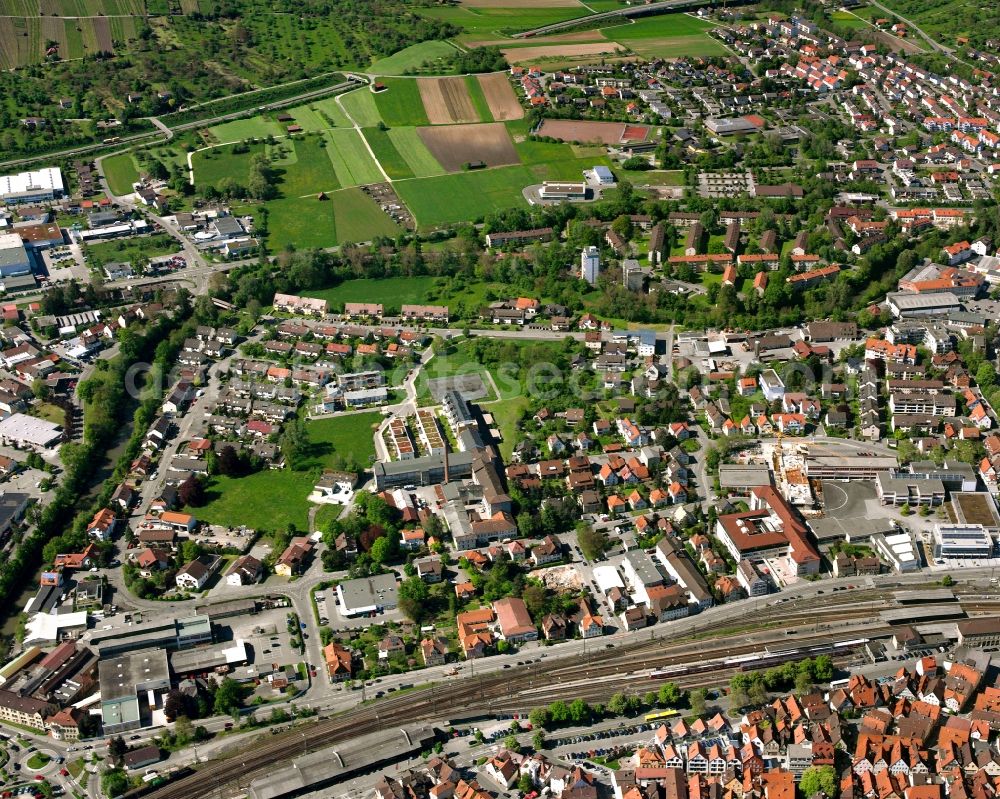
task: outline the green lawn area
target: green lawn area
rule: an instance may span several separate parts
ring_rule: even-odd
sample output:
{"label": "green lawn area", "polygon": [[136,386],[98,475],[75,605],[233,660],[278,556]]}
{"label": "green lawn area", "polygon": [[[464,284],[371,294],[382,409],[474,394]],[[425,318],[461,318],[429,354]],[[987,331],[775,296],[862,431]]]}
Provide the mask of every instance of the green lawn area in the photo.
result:
{"label": "green lawn area", "polygon": [[344,109],[357,124],[362,127],[376,127],[381,120],[378,108],[375,101],[375,97],[367,86],[342,95],[342,104]]}
{"label": "green lawn area", "polygon": [[131,153],[123,153],[106,158],[102,162],[102,168],[107,179],[112,192],[117,195],[124,195],[132,192],[132,184],[139,180],[139,173],[133,157]]}
{"label": "green lawn area", "polygon": [[340,185],[347,187],[382,182],[384,177],[362,141],[361,134],[352,128],[330,130],[324,133],[327,140],[326,153],[332,163]]}
{"label": "green lawn area", "polygon": [[443,41],[425,41],[408,47],[388,57],[377,60],[371,66],[368,71],[373,74],[380,75],[400,75],[418,68],[427,61],[433,61],[440,58],[447,58],[455,53],[455,46]]}
{"label": "green lawn area", "polygon": [[[416,79],[405,78],[385,79],[386,90],[374,94],[375,103],[382,120],[390,127],[399,126],[417,126],[429,124]],[[377,124],[366,127],[377,126]]]}
{"label": "green lawn area", "polygon": [[856,15],[847,11],[835,11],[830,14],[833,23],[854,29],[868,28],[870,26]]}
{"label": "green lawn area", "polygon": [[48,402],[43,402],[36,405],[32,405],[28,412],[35,417],[47,420],[55,424],[62,425],[65,423],[65,412],[60,407]]}
{"label": "green lawn area", "polygon": [[469,76],[464,79],[473,105],[481,122],[492,122],[494,120],[480,83],[476,76]]}
{"label": "green lawn area", "polygon": [[223,123],[209,128],[209,132],[221,143],[240,141],[255,138],[265,138],[269,135],[275,136],[284,135],[286,131],[282,124],[269,115],[258,115],[245,119],[241,119]]}
{"label": "green lawn area", "polygon": [[341,458],[367,465],[374,454],[373,427],[381,420],[381,414],[372,412],[306,422],[306,427],[313,453],[306,470],[295,472],[288,470],[266,470],[241,478],[216,476],[211,479],[206,490],[208,501],[204,506],[190,509],[200,520],[228,526],[244,524],[259,530],[286,529],[291,522],[300,530],[308,530],[308,511],[310,507],[306,499],[323,468],[334,468]]}
{"label": "green lawn area", "polygon": [[430,294],[436,284],[437,278],[429,276],[406,277],[377,279],[371,278],[348,280],[332,288],[320,290],[302,292],[306,296],[327,299],[332,309],[341,310],[345,302],[376,302],[384,305],[398,308],[402,303],[428,304],[432,302]]}
{"label": "green lawn area", "polygon": [[113,262],[126,262],[136,265],[145,265],[151,257],[179,252],[181,248],[178,242],[170,235],[162,233],[153,235],[88,244],[84,247],[85,254],[89,262],[97,266]]}
{"label": "green lawn area", "polygon": [[27,763],[28,768],[35,770],[39,770],[48,764],[51,760],[50,756],[41,752],[35,752],[28,758]]}
{"label": "green lawn area", "polygon": [[365,137],[375,154],[376,158],[390,178],[394,180],[414,177],[414,173],[402,155],[388,135],[388,131],[377,128],[368,128],[363,131]]}
{"label": "green lawn area", "polygon": [[519,441],[519,435],[517,424],[522,412],[528,407],[529,401],[527,397],[517,397],[512,399],[489,404],[483,406],[484,410],[492,414],[497,427],[501,434],[502,440],[499,447],[504,462],[509,462],[512,454],[513,448]]}
{"label": "green lawn area", "polygon": [[499,208],[526,205],[522,192],[524,187],[539,181],[526,166],[512,166],[499,168],[403,181],[394,184],[397,192],[412,212],[420,227],[451,224],[463,221],[477,221],[488,213]]}

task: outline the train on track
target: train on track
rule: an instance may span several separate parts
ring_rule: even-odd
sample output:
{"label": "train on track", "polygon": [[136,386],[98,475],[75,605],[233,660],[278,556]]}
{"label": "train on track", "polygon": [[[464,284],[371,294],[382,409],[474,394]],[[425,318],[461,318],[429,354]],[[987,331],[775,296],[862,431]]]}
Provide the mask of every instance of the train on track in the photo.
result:
{"label": "train on track", "polygon": [[758,652],[722,659],[711,660],[696,664],[681,664],[651,671],[648,679],[659,680],[670,679],[721,670],[754,671],[823,655],[836,655],[845,654],[867,643],[869,639],[864,638],[846,641],[794,648],[775,652]]}

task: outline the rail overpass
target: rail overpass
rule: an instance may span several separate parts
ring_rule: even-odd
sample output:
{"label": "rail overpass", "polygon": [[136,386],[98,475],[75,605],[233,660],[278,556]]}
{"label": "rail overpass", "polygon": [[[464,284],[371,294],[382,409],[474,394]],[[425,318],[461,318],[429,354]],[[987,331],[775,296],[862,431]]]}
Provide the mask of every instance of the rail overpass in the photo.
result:
{"label": "rail overpass", "polygon": [[[632,6],[563,21],[516,33],[511,36],[519,39],[536,37],[563,30],[575,28],[585,25],[590,26],[594,23],[619,17],[638,17],[673,11],[677,11],[714,6],[719,4],[702,0],[658,0],[649,4]],[[736,5],[750,0],[731,0],[725,5]]]}

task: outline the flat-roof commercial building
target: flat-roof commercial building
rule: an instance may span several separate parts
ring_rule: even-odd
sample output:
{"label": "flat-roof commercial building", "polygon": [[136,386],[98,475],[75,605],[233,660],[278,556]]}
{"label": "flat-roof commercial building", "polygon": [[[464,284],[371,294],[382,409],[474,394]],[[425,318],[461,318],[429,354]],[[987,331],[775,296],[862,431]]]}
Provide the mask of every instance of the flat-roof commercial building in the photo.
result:
{"label": "flat-roof commercial building", "polygon": [[161,648],[165,650],[182,649],[199,644],[212,642],[213,638],[211,622],[207,616],[196,615],[182,619],[173,620],[157,624],[143,625],[139,627],[121,628],[112,631],[92,634],[90,645],[104,658],[127,652],[153,647]]}
{"label": "flat-roof commercial building", "polygon": [[879,472],[875,477],[877,494],[882,505],[938,506],[945,501],[945,487],[940,479],[910,475],[900,472]]}
{"label": "flat-roof commercial building", "polygon": [[63,432],[61,427],[51,422],[21,413],[15,413],[0,422],[0,442],[38,449],[45,449],[53,446],[61,440]]}
{"label": "flat-roof commercial building", "polygon": [[944,292],[928,294],[920,294],[905,292],[892,292],[887,295],[887,306],[896,318],[902,318],[924,316],[941,315],[961,310],[961,303],[958,297],[950,292]]}
{"label": "flat-roof commercial building", "polygon": [[583,182],[544,182],[539,192],[539,198],[547,200],[579,200],[586,199],[587,195],[587,185]]}
{"label": "flat-roof commercial building", "polygon": [[899,466],[896,456],[845,455],[808,455],[805,460],[806,475],[811,479],[838,479],[842,480],[859,479],[875,479],[878,474],[894,470]]}
{"label": "flat-roof commercial building", "polygon": [[0,176],[0,200],[10,205],[41,202],[54,200],[62,196],[65,190],[63,179],[60,170],[54,167],[48,167],[37,170],[27,171],[10,175]]}
{"label": "flat-roof commercial building", "polygon": [[935,524],[933,532],[934,552],[936,558],[957,559],[987,559],[993,557],[995,546],[993,538],[982,525],[974,524],[940,524]]}
{"label": "flat-roof commercial building", "polygon": [[103,659],[98,663],[98,669],[101,694],[101,707],[104,733],[110,735],[147,726],[151,721],[152,711],[162,708],[161,699],[171,686],[166,650],[151,648]]}
{"label": "flat-roof commercial building", "polygon": [[722,464],[719,468],[719,474],[720,486],[725,489],[748,489],[753,487],[772,484],[773,476],[769,467],[765,465],[754,465]]}
{"label": "flat-roof commercial building", "polygon": [[471,477],[476,454],[473,450],[454,453],[434,455],[387,462],[378,462],[372,467],[377,491],[411,485],[427,486]]}
{"label": "flat-roof commercial building", "polygon": [[201,647],[175,652],[170,657],[170,664],[175,674],[180,675],[202,673],[225,667],[231,667],[244,664],[248,659],[248,653],[246,643],[242,638],[235,641],[217,645]]}
{"label": "flat-roof commercial building", "polygon": [[342,615],[350,617],[370,613],[377,613],[395,608],[398,602],[396,577],[392,572],[375,576],[344,581],[339,583],[336,590]]}

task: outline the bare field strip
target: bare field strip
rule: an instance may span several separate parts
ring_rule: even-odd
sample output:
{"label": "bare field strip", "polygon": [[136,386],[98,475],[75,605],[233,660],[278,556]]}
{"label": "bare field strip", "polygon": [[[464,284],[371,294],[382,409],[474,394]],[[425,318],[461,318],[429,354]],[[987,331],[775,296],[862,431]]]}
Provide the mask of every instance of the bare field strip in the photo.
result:
{"label": "bare field strip", "polygon": [[504,125],[500,123],[479,124],[442,127],[422,127],[417,130],[420,139],[439,163],[449,172],[462,171],[464,164],[482,162],[491,167],[515,164],[519,163],[518,155]]}
{"label": "bare field strip", "polygon": [[568,58],[625,52],[625,48],[620,44],[612,42],[592,43],[520,47],[508,47],[502,49],[502,53],[510,63],[522,63],[547,58]]}
{"label": "bare field strip", "polygon": [[639,142],[648,139],[650,129],[646,126],[615,122],[608,122],[581,120],[545,119],[537,131],[538,135],[549,137],[571,142],[597,142],[610,146],[616,146],[626,142]]}
{"label": "bare field strip", "polygon": [[515,94],[513,88],[506,75],[501,73],[479,75],[478,79],[491,113],[495,121],[505,121],[523,118],[524,111]]}
{"label": "bare field strip", "polygon": [[468,123],[478,122],[479,118],[468,92],[463,77],[421,79],[417,81],[420,94],[429,122],[433,125]]}
{"label": "bare field strip", "polygon": [[518,47],[522,43],[526,46],[537,46],[566,43],[593,43],[601,41],[607,41],[605,34],[599,30],[590,30],[588,31],[578,31],[528,39],[513,40],[509,39],[476,41],[467,42],[468,46],[473,47],[495,46],[506,47]]}

